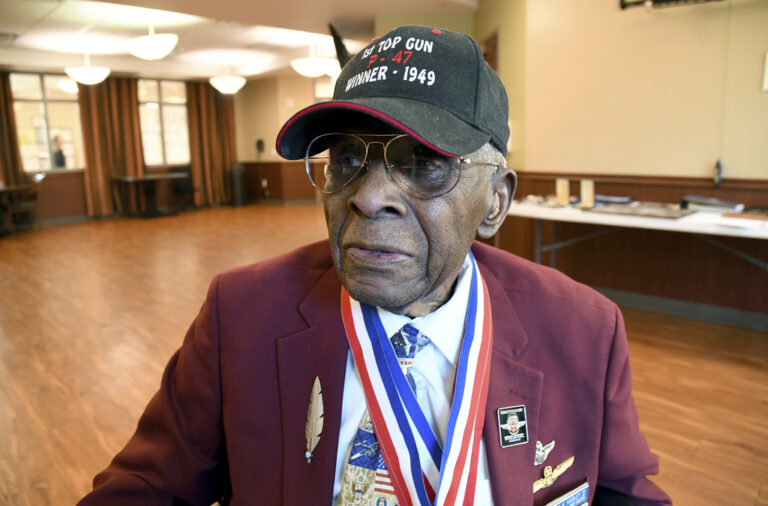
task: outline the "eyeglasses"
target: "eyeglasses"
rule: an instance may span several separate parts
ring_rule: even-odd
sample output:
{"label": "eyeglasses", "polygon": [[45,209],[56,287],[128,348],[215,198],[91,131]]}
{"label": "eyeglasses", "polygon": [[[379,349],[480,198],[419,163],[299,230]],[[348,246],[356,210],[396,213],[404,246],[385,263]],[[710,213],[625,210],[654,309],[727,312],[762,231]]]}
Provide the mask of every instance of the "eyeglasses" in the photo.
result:
{"label": "eyeglasses", "polygon": [[[386,174],[407,192],[418,197],[429,198],[437,197],[451,191],[458,183],[463,166],[474,165],[503,166],[497,163],[470,160],[464,157],[451,157],[440,154],[409,136],[402,134],[391,135],[387,134],[365,135],[365,137],[374,139],[367,142],[357,134],[329,133],[318,136],[309,143],[305,158],[306,169],[310,180],[317,189],[326,194],[333,193],[347,186],[365,172],[370,165],[369,152],[370,146],[375,144],[382,145]],[[316,163],[322,165],[322,170],[318,167],[312,167]]]}

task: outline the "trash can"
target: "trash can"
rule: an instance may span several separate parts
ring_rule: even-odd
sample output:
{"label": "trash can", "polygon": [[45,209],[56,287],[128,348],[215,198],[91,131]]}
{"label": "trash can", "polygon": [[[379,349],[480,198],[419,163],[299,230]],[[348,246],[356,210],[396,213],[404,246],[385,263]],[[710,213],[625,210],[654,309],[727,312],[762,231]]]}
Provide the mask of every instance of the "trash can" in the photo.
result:
{"label": "trash can", "polygon": [[244,164],[236,163],[231,166],[230,172],[231,194],[231,202],[233,206],[242,206],[246,204],[245,170]]}

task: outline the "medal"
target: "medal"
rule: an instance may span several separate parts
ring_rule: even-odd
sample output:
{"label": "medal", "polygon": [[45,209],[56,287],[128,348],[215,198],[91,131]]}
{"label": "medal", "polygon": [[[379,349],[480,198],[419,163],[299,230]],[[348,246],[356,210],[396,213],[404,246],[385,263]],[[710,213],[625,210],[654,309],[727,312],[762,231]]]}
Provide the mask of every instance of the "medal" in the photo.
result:
{"label": "medal", "polygon": [[349,343],[361,380],[374,428],[400,506],[433,504],[428,490],[435,490],[435,505],[461,504],[474,498],[485,405],[488,388],[492,342],[492,326],[489,295],[470,251],[471,273],[470,296],[457,369],[444,450],[439,444],[403,374],[392,346],[383,328],[376,308],[354,301],[342,287],[342,315]]}

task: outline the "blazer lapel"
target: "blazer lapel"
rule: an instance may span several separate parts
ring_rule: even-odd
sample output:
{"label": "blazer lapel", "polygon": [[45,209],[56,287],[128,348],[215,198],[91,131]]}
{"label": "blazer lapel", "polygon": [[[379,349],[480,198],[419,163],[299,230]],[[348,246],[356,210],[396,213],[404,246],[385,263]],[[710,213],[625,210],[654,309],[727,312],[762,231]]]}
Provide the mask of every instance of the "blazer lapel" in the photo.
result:
{"label": "blazer lapel", "polygon": [[[335,270],[331,268],[319,281],[299,308],[310,328],[276,340],[277,351],[280,401],[283,432],[283,474],[282,487],[284,504],[330,503],[333,493],[343,392],[348,346],[340,312],[340,285]],[[323,431],[309,463],[305,457],[307,411],[315,378],[320,378],[324,411]]]}
{"label": "blazer lapel", "polygon": [[[496,277],[481,265],[481,271],[489,291],[492,309],[494,340],[489,391],[487,399],[483,437],[485,442],[494,504],[531,504],[533,499],[532,486],[541,470],[534,465],[536,439],[538,434],[539,411],[544,377],[542,372],[524,365],[517,360],[528,344],[528,337],[519,320],[516,311]],[[527,442],[502,448],[498,409],[524,405],[526,417]]]}

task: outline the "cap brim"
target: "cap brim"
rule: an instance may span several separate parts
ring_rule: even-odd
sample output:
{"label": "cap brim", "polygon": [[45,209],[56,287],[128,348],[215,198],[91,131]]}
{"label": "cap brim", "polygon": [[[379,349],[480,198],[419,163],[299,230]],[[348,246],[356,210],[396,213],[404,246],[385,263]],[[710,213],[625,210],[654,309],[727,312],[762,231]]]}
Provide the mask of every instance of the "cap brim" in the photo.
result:
{"label": "cap brim", "polygon": [[361,118],[373,117],[416,139],[420,142],[439,152],[449,156],[465,155],[476,151],[491,139],[490,134],[477,129],[441,108],[424,102],[400,98],[363,98],[346,101],[331,101],[315,104],[300,111],[287,121],[278,134],[276,145],[279,154],[289,160],[304,158],[309,143],[316,137],[324,133],[348,131],[352,128],[356,128]]}

